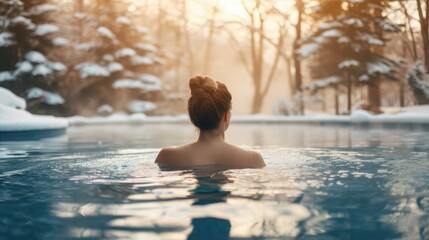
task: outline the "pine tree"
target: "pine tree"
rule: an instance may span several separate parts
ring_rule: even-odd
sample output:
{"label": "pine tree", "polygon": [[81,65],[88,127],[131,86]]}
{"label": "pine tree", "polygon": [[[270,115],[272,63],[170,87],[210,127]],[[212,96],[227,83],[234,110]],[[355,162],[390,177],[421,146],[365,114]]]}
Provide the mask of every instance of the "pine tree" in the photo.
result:
{"label": "pine tree", "polygon": [[340,85],[346,87],[348,95],[348,109],[350,112],[352,103],[351,98],[352,87],[359,84],[372,85],[382,77],[389,79],[396,79],[395,74],[395,68],[397,63],[387,58],[380,53],[379,49],[385,45],[386,40],[383,34],[386,32],[394,32],[399,31],[399,27],[389,21],[379,12],[388,7],[388,2],[384,0],[345,0],[343,1],[320,1],[320,4],[314,8],[313,16],[321,22],[316,30],[304,40],[301,46],[297,51],[302,57],[307,57],[316,53],[316,60],[310,65],[312,76],[317,79],[335,78],[339,80],[329,84],[313,83],[314,86],[326,87]]}
{"label": "pine tree", "polygon": [[149,39],[148,28],[137,25],[125,7],[115,0],[96,1],[92,11],[78,14],[80,20],[85,22],[81,26],[93,28],[94,37],[83,43],[77,45],[77,49],[85,51],[86,59],[74,67],[80,74],[81,81],[78,94],[84,102],[91,103],[88,107],[92,113],[97,107],[99,112],[109,112],[115,110],[133,112],[145,112],[155,109],[156,105],[148,99],[153,99],[157,92],[161,91],[161,80],[153,74],[155,66],[163,62],[157,55],[157,48],[153,45],[148,43]]}
{"label": "pine tree", "polygon": [[411,89],[414,95],[417,104],[429,104],[429,76],[426,72],[425,68],[421,62],[416,62],[413,66],[408,72],[406,76],[409,86]]}
{"label": "pine tree", "polygon": [[45,0],[5,0],[0,2],[0,85],[10,89],[17,94],[25,98],[29,102],[28,107],[30,111],[37,111],[41,104],[48,105],[62,105],[64,101],[63,97],[53,91],[57,90],[58,86],[58,76],[65,72],[67,68],[63,63],[52,60],[50,52],[56,47],[60,47],[69,43],[66,39],[59,37],[55,37],[55,33],[59,31],[59,27],[52,23],[49,14],[57,10],[57,7]]}

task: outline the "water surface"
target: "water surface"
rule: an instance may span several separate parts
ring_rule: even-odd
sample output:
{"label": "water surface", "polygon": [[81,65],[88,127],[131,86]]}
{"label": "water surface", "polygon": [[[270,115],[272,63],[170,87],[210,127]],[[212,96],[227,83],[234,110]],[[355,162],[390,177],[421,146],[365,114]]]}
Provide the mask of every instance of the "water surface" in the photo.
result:
{"label": "water surface", "polygon": [[412,129],[390,128],[360,128],[344,126],[268,125],[232,125],[226,136],[228,142],[261,152],[267,163],[266,169],[251,169],[231,170],[218,168],[206,169],[162,171],[152,162],[162,146],[184,144],[196,138],[197,132],[187,124],[172,125],[111,125],[71,127],[66,136],[38,141],[0,142],[0,239],[56,239],[60,238],[107,239],[343,239],[429,239],[429,131],[417,127]]}

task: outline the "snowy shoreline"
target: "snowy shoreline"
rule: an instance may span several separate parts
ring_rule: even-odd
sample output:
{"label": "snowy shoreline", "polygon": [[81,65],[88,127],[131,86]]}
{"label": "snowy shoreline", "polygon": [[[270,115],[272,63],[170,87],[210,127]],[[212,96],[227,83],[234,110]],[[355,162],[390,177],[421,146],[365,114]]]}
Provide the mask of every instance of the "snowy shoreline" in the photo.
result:
{"label": "snowy shoreline", "polygon": [[[345,116],[325,115],[288,116],[258,115],[244,115],[232,116],[231,122],[241,124],[352,124],[408,124],[429,125],[429,106],[420,106],[407,109],[401,109],[393,114],[388,114],[374,115],[368,112],[361,110],[356,110],[350,115]],[[130,124],[137,123],[158,124],[173,123],[177,124],[182,123],[190,123],[189,119],[187,115],[171,116],[146,116],[143,114],[136,114],[128,115],[121,113],[117,113],[104,117],[99,116],[93,117],[74,116],[67,118],[71,126],[78,126],[100,124]]]}

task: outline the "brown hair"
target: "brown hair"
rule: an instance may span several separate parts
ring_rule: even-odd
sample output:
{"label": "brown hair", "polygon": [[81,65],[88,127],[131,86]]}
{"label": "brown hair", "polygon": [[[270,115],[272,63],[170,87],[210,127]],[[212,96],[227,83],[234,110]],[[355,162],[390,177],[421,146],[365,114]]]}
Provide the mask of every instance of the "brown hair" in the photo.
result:
{"label": "brown hair", "polygon": [[232,97],[225,84],[218,82],[207,76],[195,76],[190,79],[189,84],[191,92],[191,96],[188,101],[188,110],[190,118],[193,124],[201,130],[210,130],[218,128],[222,118],[231,108],[231,103]]}

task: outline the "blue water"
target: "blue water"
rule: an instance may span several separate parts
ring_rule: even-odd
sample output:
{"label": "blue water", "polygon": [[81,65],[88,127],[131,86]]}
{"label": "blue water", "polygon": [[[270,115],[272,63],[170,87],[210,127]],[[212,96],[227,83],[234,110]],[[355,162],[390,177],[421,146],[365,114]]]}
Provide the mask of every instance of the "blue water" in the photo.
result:
{"label": "blue water", "polygon": [[229,142],[262,152],[267,164],[266,169],[227,170],[222,168],[162,171],[152,162],[161,146],[182,144],[195,139],[197,133],[192,127],[185,125],[104,125],[85,127],[71,127],[65,136],[36,141],[0,141],[0,239],[211,239],[429,239],[429,131],[419,128],[359,128],[347,126],[253,125],[232,125],[226,136]]}

